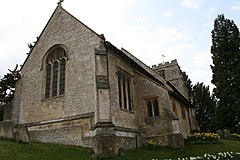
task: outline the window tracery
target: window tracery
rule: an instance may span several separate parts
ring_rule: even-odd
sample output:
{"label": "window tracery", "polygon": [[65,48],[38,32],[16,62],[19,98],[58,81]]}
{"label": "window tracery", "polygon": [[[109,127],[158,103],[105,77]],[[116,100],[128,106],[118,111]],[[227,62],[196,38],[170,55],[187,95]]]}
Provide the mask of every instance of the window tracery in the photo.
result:
{"label": "window tracery", "polygon": [[54,96],[63,95],[65,92],[65,83],[66,65],[66,51],[60,46],[55,46],[47,53],[46,62],[46,67],[45,92],[45,98],[56,97]]}

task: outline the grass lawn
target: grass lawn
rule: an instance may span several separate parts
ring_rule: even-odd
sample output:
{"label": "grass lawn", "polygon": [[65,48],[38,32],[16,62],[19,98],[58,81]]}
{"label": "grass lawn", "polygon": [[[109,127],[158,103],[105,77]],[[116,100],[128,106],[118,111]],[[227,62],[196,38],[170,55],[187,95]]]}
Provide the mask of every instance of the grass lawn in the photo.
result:
{"label": "grass lawn", "polygon": [[[51,144],[37,143],[35,142],[31,144],[24,144],[6,140],[0,140],[0,160],[60,160],[90,160],[94,159],[92,155],[89,150],[79,147]],[[223,144],[215,144],[209,145],[205,144],[193,145],[187,145],[181,149],[177,149],[161,148],[157,150],[150,150],[145,148],[141,148],[137,149],[124,151],[124,156],[112,158],[115,160],[149,160],[156,159],[160,160],[166,158],[174,158],[196,156],[201,156],[205,154],[205,153],[214,154],[221,152],[227,151],[240,152],[240,141],[227,140],[223,140]]]}
{"label": "grass lawn", "polygon": [[185,157],[199,156],[203,156],[206,153],[210,154],[214,154],[227,151],[240,152],[240,141],[226,140],[220,140],[223,141],[223,144],[201,144],[195,145],[197,144],[191,145],[186,145],[184,148],[180,149],[175,149],[163,148],[156,150],[147,150],[146,148],[142,148],[133,150],[125,151],[126,156],[118,158],[120,160],[132,160],[130,159],[139,160],[146,160],[159,159],[157,160],[166,159],[175,159]]}
{"label": "grass lawn", "polygon": [[0,140],[0,160],[89,160],[93,159],[89,150],[79,147],[67,146],[63,145],[51,144],[38,143],[34,142],[35,143],[27,144],[19,143],[7,140]]}

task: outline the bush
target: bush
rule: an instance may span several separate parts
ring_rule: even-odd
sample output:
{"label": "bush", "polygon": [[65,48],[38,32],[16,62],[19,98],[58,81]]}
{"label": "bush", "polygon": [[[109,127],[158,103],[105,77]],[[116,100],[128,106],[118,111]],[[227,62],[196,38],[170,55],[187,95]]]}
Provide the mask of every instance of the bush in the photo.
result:
{"label": "bush", "polygon": [[187,143],[194,144],[211,144],[222,143],[219,141],[220,137],[218,134],[214,133],[193,133],[195,134],[190,134],[187,139]]}

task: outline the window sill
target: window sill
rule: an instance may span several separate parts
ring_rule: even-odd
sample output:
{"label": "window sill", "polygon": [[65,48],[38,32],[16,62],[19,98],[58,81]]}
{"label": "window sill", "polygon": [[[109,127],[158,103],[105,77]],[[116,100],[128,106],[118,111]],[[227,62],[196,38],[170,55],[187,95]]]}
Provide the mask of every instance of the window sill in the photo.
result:
{"label": "window sill", "polygon": [[127,112],[131,114],[135,114],[136,113],[131,110],[120,108],[120,112],[121,111]]}
{"label": "window sill", "polygon": [[155,116],[151,117],[146,117],[149,119],[157,119],[161,117],[159,116]]}
{"label": "window sill", "polygon": [[42,98],[42,102],[52,101],[53,100],[61,98],[65,96],[65,94],[61,95],[56,96],[43,99]]}

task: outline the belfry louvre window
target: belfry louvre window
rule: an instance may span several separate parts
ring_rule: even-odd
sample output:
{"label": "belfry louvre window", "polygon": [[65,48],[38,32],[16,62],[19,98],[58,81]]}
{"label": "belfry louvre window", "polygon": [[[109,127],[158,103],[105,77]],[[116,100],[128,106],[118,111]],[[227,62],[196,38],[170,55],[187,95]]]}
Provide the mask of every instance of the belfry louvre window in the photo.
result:
{"label": "belfry louvre window", "polygon": [[160,115],[159,110],[159,106],[157,98],[151,98],[153,99],[148,99],[147,101],[147,105],[148,117],[160,116],[158,115]]}
{"label": "belfry louvre window", "polygon": [[131,76],[127,73],[121,69],[119,69],[118,74],[118,84],[119,100],[119,107],[123,109],[130,110],[132,110],[132,99],[131,90],[132,76]]}
{"label": "belfry louvre window", "polygon": [[50,51],[47,56],[46,61],[46,77],[45,94],[45,98],[55,97],[56,96],[61,95],[65,93],[65,82],[66,64],[66,53],[64,49],[60,46],[57,46],[50,50]]}

